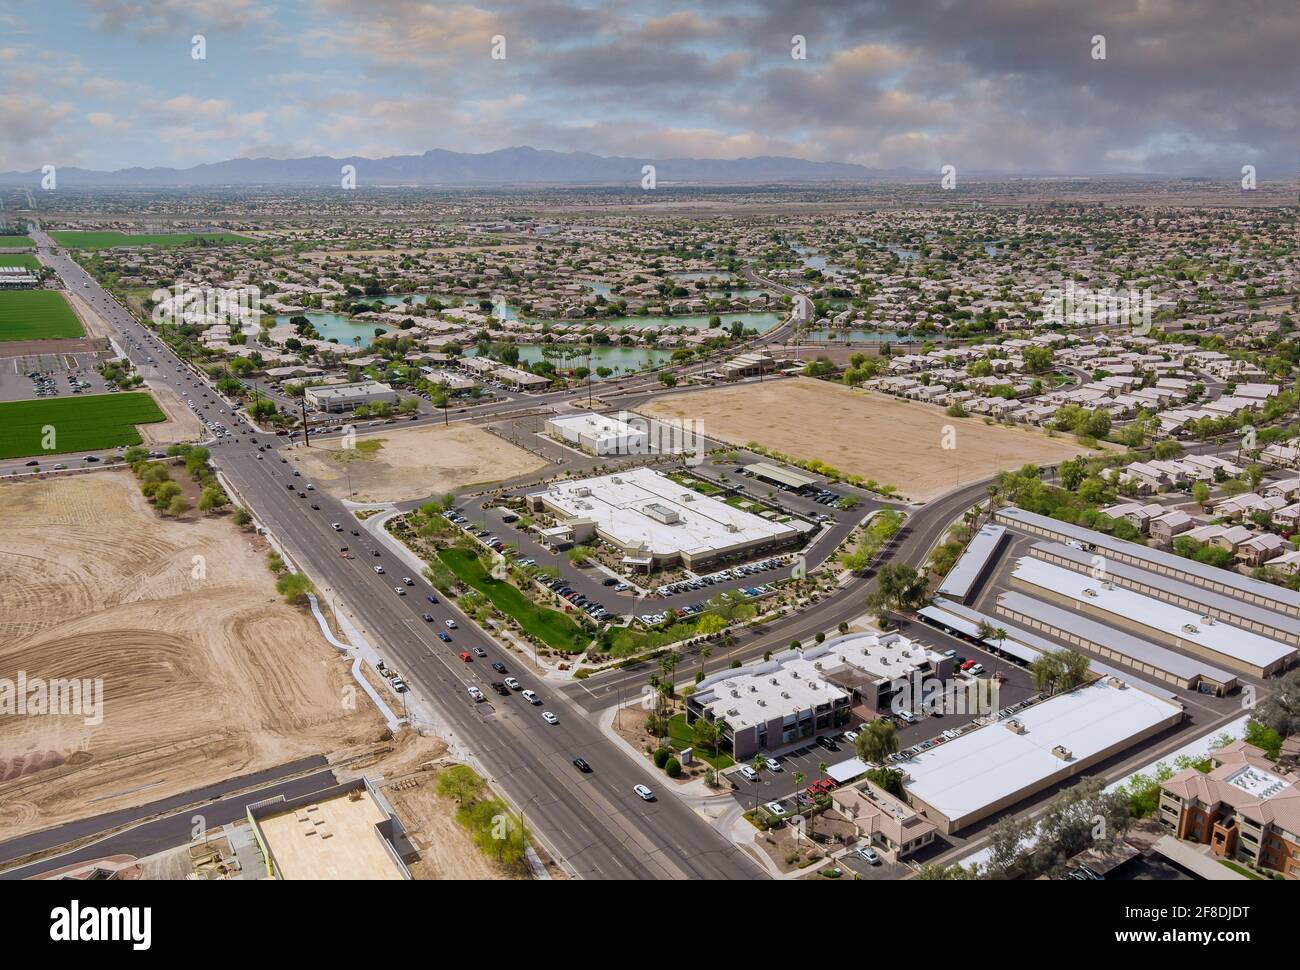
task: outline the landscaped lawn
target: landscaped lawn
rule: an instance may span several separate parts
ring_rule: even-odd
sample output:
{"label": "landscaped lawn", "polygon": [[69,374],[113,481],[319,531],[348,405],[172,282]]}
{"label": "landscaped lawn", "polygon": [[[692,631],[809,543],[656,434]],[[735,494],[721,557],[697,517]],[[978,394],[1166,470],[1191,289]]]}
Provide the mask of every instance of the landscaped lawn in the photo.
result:
{"label": "landscaped lawn", "polygon": [[[84,452],[119,446],[138,445],[142,440],[135,425],[162,422],[166,418],[152,397],[145,391],[0,403],[0,458],[9,458]],[[44,448],[48,427],[53,433],[52,448]]]}
{"label": "landscaped lawn", "polygon": [[184,233],[134,234],[115,232],[78,231],[56,231],[49,234],[59,245],[71,248],[93,250],[132,246],[174,247],[205,244],[216,245],[252,242],[250,238],[230,233]]}
{"label": "landscaped lawn", "polygon": [[693,730],[686,722],[685,713],[680,713],[669,719],[669,743],[678,752],[686,748],[693,748],[697,757],[719,770],[724,770],[734,765],[734,761],[726,752],[721,751],[714,755],[709,749],[701,748],[696,742]]}
{"label": "landscaped lawn", "polygon": [[27,236],[11,235],[0,235],[0,249],[11,248],[33,248],[35,245],[34,240]]}
{"label": "landscaped lawn", "polygon": [[52,290],[17,290],[0,292],[0,342],[83,337],[85,332],[62,293]]}
{"label": "landscaped lawn", "polygon": [[441,549],[437,555],[456,575],[461,581],[482,593],[501,611],[517,620],[524,629],[554,649],[563,652],[578,652],[585,648],[590,638],[580,625],[563,613],[535,605],[516,587],[507,582],[494,579],[475,554],[464,548]]}
{"label": "landscaped lawn", "polygon": [[1231,861],[1224,859],[1219,859],[1219,863],[1250,880],[1261,880],[1262,877],[1251,871]]}
{"label": "landscaped lawn", "polygon": [[[34,255],[22,253],[0,253],[0,267],[19,267],[36,271],[40,269],[40,264]],[[4,245],[3,241],[4,237],[0,237],[0,246]]]}

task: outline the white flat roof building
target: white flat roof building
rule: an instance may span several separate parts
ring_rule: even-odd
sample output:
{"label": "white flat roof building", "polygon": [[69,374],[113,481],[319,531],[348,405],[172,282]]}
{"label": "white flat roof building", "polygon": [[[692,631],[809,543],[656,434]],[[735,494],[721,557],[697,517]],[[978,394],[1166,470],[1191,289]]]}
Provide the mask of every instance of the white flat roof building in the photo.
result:
{"label": "white flat roof building", "polygon": [[649,453],[649,435],[645,429],[635,427],[624,421],[612,416],[590,413],[551,417],[546,422],[547,432],[565,441],[586,449],[598,455],[635,453],[644,454]]}
{"label": "white flat roof building", "polygon": [[381,402],[392,404],[397,403],[398,396],[388,384],[373,381],[363,381],[329,386],[308,386],[304,392],[308,404],[320,410],[331,412],[351,410],[362,404]]}
{"label": "white flat roof building", "polygon": [[984,726],[921,753],[897,766],[907,774],[903,785],[910,801],[947,834],[969,826],[1180,722],[1185,716],[1181,705],[1148,693],[1115,678],[1107,678],[1022,709],[1012,716]]}
{"label": "white flat roof building", "polygon": [[1263,677],[1276,672],[1296,657],[1296,647],[1184,608],[1107,582],[1104,577],[1095,578],[1027,555],[1018,561],[1011,578],[1052,601],[1064,602],[1085,613],[1127,629],[1137,628],[1149,634],[1155,634],[1159,642],[1203,656],[1230,668]]}
{"label": "white flat roof building", "polygon": [[649,468],[637,468],[605,476],[555,483],[542,492],[528,496],[533,507],[551,512],[562,520],[580,519],[592,521],[599,536],[623,550],[630,559],[665,565],[681,561],[688,569],[724,557],[739,559],[799,541],[802,530],[749,513],[688,488]]}

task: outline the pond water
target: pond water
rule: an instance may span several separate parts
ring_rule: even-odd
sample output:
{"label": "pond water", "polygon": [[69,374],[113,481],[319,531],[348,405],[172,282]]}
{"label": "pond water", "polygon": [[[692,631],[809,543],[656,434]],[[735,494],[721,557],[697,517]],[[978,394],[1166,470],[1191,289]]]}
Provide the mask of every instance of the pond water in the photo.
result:
{"label": "pond water", "polygon": [[[608,345],[596,345],[591,348],[590,365],[585,352],[568,360],[553,359],[552,363],[559,369],[570,369],[582,366],[590,366],[593,371],[602,366],[609,367],[615,371],[611,379],[652,366],[659,366],[671,359],[671,351],[639,347],[628,347]],[[543,359],[540,345],[518,344],[520,360],[531,364]],[[465,356],[477,356],[477,347],[466,348]]]}
{"label": "pond water", "polygon": [[[368,347],[373,339],[375,329],[382,329],[385,333],[392,332],[395,328],[369,321],[354,321],[347,317],[333,313],[310,312],[301,315],[309,320],[324,340],[336,339],[339,345]],[[294,315],[280,315],[275,317],[276,324],[288,324]],[[360,338],[359,343],[355,342],[355,338]]]}

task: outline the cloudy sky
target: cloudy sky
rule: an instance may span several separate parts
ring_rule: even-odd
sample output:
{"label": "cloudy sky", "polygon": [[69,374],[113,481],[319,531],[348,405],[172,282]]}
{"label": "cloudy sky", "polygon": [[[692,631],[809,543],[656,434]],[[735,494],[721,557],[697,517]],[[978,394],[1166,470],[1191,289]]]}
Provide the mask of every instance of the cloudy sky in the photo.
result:
{"label": "cloudy sky", "polygon": [[[161,165],[182,167],[234,157],[419,153],[432,148],[480,152],[517,145],[624,155],[722,157],[780,154],[890,168],[1082,173],[1143,172],[1232,176],[1249,163],[1263,174],[1295,173],[1300,153],[1300,26],[1295,0],[703,0],[486,0],[464,3],[417,0],[6,0],[0,7],[0,171],[74,165],[100,169]],[[806,59],[792,58],[793,36],[806,37]],[[192,57],[194,35],[206,41],[206,60]],[[1094,58],[1096,35],[1105,37],[1105,59]],[[492,57],[497,37],[504,38],[504,59]]]}

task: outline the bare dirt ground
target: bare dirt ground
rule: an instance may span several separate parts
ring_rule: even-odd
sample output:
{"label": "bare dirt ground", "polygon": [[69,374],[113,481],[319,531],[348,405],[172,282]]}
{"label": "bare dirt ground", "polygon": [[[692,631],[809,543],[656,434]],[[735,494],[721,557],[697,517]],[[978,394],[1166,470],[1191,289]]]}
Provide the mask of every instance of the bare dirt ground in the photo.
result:
{"label": "bare dirt ground", "polygon": [[[1028,463],[1054,463],[1085,451],[1071,437],[1052,438],[1034,429],[984,424],[982,417],[949,418],[940,409],[808,378],[790,379],[686,393],[656,399],[639,409],[652,417],[700,418],[707,436],[741,446],[753,442],[802,460],[817,459],[842,471],[893,486],[913,501],[928,501],[955,488]],[[944,427],[954,428],[953,448],[944,448]]]}
{"label": "bare dirt ground", "polygon": [[345,691],[352,683],[345,660],[325,642],[310,614],[280,601],[265,563],[266,546],[222,517],[178,522],[161,518],[146,505],[129,473],[104,472],[65,479],[0,485],[0,678],[102,678],[102,719],[73,715],[0,715],[0,839],[157,799],[314,754],[328,754],[381,739],[387,729],[362,692]]}
{"label": "bare dirt ground", "polygon": [[113,328],[77,293],[70,290],[64,292],[71,307],[81,323],[88,337],[106,338],[113,335]]}
{"label": "bare dirt ground", "polygon": [[145,382],[168,420],[163,422],[136,426],[144,444],[148,446],[168,445],[199,440],[207,436],[201,420],[194,414],[175,390],[159,380],[153,383]]}
{"label": "bare dirt ground", "polygon": [[531,473],[545,466],[545,461],[476,426],[461,424],[448,427],[430,426],[359,435],[357,442],[378,441],[383,446],[367,455],[363,449],[351,450],[356,459],[342,462],[336,456],[344,453],[338,439],[285,452],[306,478],[335,497],[360,502],[396,502],[424,498],[467,486],[504,480]]}

